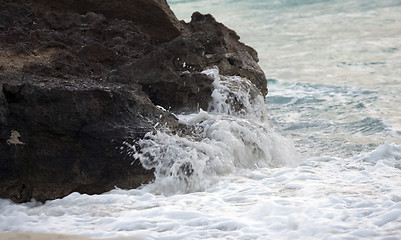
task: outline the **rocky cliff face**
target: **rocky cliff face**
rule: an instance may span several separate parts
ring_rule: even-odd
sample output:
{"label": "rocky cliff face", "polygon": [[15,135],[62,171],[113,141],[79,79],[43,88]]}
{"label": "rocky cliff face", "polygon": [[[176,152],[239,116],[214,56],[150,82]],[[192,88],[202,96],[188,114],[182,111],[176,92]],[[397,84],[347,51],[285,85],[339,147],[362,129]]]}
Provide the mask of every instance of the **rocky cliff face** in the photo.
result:
{"label": "rocky cliff face", "polygon": [[153,172],[145,169],[120,149],[124,142],[142,138],[146,133],[162,128],[166,131],[183,132],[187,131],[167,109],[173,112],[192,112],[200,108],[207,109],[212,89],[212,81],[200,71],[217,65],[223,75],[238,75],[250,79],[265,96],[267,92],[265,76],[257,64],[257,54],[253,49],[240,42],[236,33],[215,20],[212,16],[194,13],[190,23],[179,22],[169,8],[165,0],[112,1],[76,0],[49,1],[45,0],[0,0],[0,96],[0,197],[22,202],[35,198],[40,201],[62,197],[74,191],[91,194],[105,192],[115,187],[134,188],[153,179]]}

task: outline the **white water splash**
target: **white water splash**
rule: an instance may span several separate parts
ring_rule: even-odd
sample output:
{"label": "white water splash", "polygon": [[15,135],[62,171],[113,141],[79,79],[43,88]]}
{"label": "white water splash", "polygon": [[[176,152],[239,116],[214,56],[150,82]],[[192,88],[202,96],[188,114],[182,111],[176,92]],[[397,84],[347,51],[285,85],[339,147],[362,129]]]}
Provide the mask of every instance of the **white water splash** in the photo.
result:
{"label": "white water splash", "polygon": [[[241,240],[258,239],[352,239],[395,240],[401,237],[401,169],[400,66],[400,6],[373,9],[368,12],[358,10],[359,6],[381,5],[396,4],[399,0],[375,1],[371,0],[295,1],[282,1],[174,0],[177,4],[171,7],[177,15],[182,15],[177,10],[191,7],[185,15],[189,18],[192,11],[210,12],[220,21],[226,23],[238,32],[242,40],[258,50],[262,66],[270,77],[278,80],[269,83],[268,114],[273,127],[295,141],[305,161],[297,167],[267,168],[248,169],[240,165],[225,170],[214,167],[213,171],[222,170],[214,177],[216,181],[204,191],[166,196],[147,191],[161,182],[149,185],[144,189],[123,190],[119,189],[99,195],[90,195],[74,193],[64,198],[40,204],[35,202],[18,204],[0,198],[0,231],[55,232],[105,238],[115,237],[119,238],[134,237],[146,239],[237,239]],[[215,122],[235,117],[213,112],[178,117],[192,125],[218,118]],[[291,6],[274,9],[277,4],[290,5],[300,3],[320,2],[316,4],[305,4],[301,9]],[[187,139],[197,147],[202,144],[201,137]],[[243,115],[242,120],[259,124],[261,122]],[[176,136],[166,135],[165,141],[171,140],[173,147]],[[206,173],[203,181],[212,181]],[[278,147],[277,152],[282,146],[274,141]],[[317,11],[324,14],[313,14]]]}
{"label": "white water splash", "polygon": [[236,76],[232,76],[228,77],[220,75],[218,68],[204,70],[202,73],[205,74],[214,80],[213,84],[214,90],[212,93],[212,102],[209,104],[208,111],[217,114],[222,114],[238,116],[245,118],[256,118],[262,123],[266,118],[266,105],[263,97],[257,88],[250,80]]}
{"label": "white water splash", "polygon": [[249,80],[238,77],[228,77],[219,75],[219,71],[215,68],[202,72],[214,79],[213,85],[215,89],[212,94],[212,101],[209,106],[208,112],[201,110],[195,114],[177,116],[181,122],[193,129],[193,136],[181,136],[159,131],[155,133],[148,133],[144,139],[137,142],[142,150],[133,155],[139,159],[144,167],[149,169],[154,168],[156,176],[155,182],[144,187],[155,193],[167,195],[203,191],[218,181],[219,177],[231,173],[235,173],[237,169],[250,169],[266,167],[296,166],[299,162],[297,154],[291,142],[272,131],[270,126],[264,121],[266,114],[266,106],[262,97],[255,86]]}

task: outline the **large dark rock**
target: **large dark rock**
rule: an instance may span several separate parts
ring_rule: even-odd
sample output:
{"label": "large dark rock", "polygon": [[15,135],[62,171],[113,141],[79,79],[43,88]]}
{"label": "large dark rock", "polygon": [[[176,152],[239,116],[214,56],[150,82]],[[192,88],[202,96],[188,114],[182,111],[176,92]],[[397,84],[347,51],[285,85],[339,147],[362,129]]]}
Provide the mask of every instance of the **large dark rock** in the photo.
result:
{"label": "large dark rock", "polygon": [[[130,21],[135,25],[141,28],[142,31],[147,34],[156,42],[163,42],[171,40],[182,34],[182,27],[169,7],[166,0],[119,0],[115,1],[111,0],[104,1],[94,0],[57,0],[53,1],[49,0],[13,0],[9,2],[29,3],[32,4],[35,11],[39,17],[46,15],[52,12],[57,12],[65,14],[72,13],[77,13],[84,15],[90,12],[101,14],[111,20],[118,19],[122,19]],[[63,21],[63,24],[58,23],[53,27],[68,27],[76,21]]]}
{"label": "large dark rock", "polygon": [[[237,34],[220,23],[219,23],[210,15],[205,15],[195,12],[190,23],[182,23],[186,30],[185,34],[159,46],[155,50],[136,61],[123,66],[119,72],[125,75],[136,76],[142,85],[145,92],[147,92],[152,101],[174,111],[183,111],[190,112],[200,108],[207,109],[212,89],[211,80],[200,72],[208,68],[218,67],[222,75],[237,75],[248,79],[256,85],[263,95],[267,95],[267,83],[266,78],[262,70],[257,63],[258,60],[256,51],[250,47],[240,42]],[[153,72],[148,70],[153,68]],[[175,93],[180,92],[180,95]]]}
{"label": "large dark rock", "polygon": [[[232,30],[222,24],[217,22],[210,14],[203,15],[196,11],[192,16],[192,20],[186,27],[193,35],[195,39],[187,39],[190,41],[196,40],[203,42],[205,48],[203,52],[199,52],[205,58],[201,59],[207,64],[194,64],[202,68],[209,67],[213,65],[217,66],[220,70],[220,74],[229,76],[233,75],[237,75],[251,80],[261,92],[264,97],[267,93],[267,82],[263,71],[257,63],[259,60],[255,50],[239,41],[240,37]],[[197,59],[195,55],[186,57],[188,60],[193,59]]]}
{"label": "large dark rock", "polygon": [[[105,192],[115,187],[134,188],[153,179],[153,171],[145,169],[129,155],[130,147],[125,147],[124,142],[134,143],[148,132],[160,129],[186,135],[191,130],[180,125],[171,112],[194,112],[200,108],[207,109],[213,89],[212,80],[200,72],[217,65],[223,75],[237,75],[250,79],[264,96],[267,92],[265,75],[257,64],[257,54],[253,49],[240,42],[237,34],[216,21],[212,16],[194,13],[190,23],[178,22],[165,0],[111,1],[79,0],[0,0],[0,197],[22,202],[35,198],[40,201],[62,197],[74,191],[91,194]],[[170,110],[165,111],[157,105]]]}
{"label": "large dark rock", "polygon": [[58,79],[38,78],[25,77],[24,79],[0,75],[1,85],[0,101],[2,104],[0,110],[1,121],[0,142],[1,155],[0,162],[0,192],[2,197],[8,197],[17,202],[28,201],[33,197],[40,201],[57,198],[75,191],[92,194],[103,192],[116,186],[123,188],[134,188],[153,179],[152,171],[145,170],[121,148],[124,142],[132,143],[146,133],[153,130],[157,123],[167,124],[174,128],[177,123],[171,115],[155,107],[140,89],[134,86],[99,83],[80,79],[67,81]]}

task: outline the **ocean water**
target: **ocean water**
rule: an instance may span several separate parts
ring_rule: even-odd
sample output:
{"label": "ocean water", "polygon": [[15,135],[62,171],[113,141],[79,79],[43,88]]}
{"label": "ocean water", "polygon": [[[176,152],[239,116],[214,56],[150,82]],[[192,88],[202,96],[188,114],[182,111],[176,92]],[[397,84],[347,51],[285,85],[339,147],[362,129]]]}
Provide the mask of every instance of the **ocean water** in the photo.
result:
{"label": "ocean water", "polygon": [[[104,238],[113,237],[138,237],[147,239],[401,239],[401,1],[391,0],[374,1],[366,0],[168,0],[178,18],[188,21],[193,11],[212,13],[214,17],[236,31],[244,42],[258,50],[261,65],[267,76],[269,93],[266,99],[256,96],[250,96],[246,90],[253,87],[249,81],[235,76],[221,76],[217,69],[206,69],[203,73],[214,79],[213,101],[209,108],[190,115],[176,115],[182,122],[195,127],[195,135],[186,138],[159,132],[148,137],[139,143],[144,150],[140,154],[128,143],[123,144],[134,159],[138,159],[147,167],[156,168],[156,179],[154,183],[132,190],[117,189],[101,195],[89,195],[74,193],[62,199],[40,203],[33,201],[23,204],[16,204],[0,198],[0,231],[29,231],[65,233]],[[239,99],[244,107],[243,111],[236,111],[234,99]]]}

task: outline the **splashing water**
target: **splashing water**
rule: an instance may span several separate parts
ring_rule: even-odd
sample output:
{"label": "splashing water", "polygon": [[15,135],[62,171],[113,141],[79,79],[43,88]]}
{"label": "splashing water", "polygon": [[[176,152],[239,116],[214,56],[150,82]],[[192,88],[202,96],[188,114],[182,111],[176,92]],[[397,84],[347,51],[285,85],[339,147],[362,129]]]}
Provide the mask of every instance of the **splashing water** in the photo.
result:
{"label": "splashing water", "polygon": [[[213,100],[209,107],[194,114],[177,116],[190,133],[186,136],[160,131],[149,135],[141,142],[142,152],[136,152],[137,160],[156,170],[156,181],[139,189],[127,190],[117,189],[100,195],[72,194],[62,199],[40,203],[15,204],[0,198],[0,231],[56,232],[106,238],[113,237],[138,237],[142,239],[256,239],[260,240],[281,239],[401,239],[401,117],[400,113],[401,61],[401,0],[375,0],[265,0],[168,0],[178,17],[188,19],[193,11],[212,13],[217,20],[236,30],[244,42],[255,48],[259,52],[260,64],[268,76],[269,94],[267,98],[268,116],[262,98],[253,92],[253,85],[246,80],[233,76],[220,76],[216,68],[203,71],[214,80]],[[299,164],[291,142],[279,136],[276,132],[292,140],[303,161]]]}
{"label": "splashing water", "polygon": [[220,75],[218,69],[214,68],[202,72],[214,80],[213,85],[215,89],[212,94],[212,101],[207,112],[200,109],[199,113],[187,115],[178,115],[179,121],[193,130],[193,136],[185,136],[173,135],[166,132],[159,131],[155,133],[148,133],[144,139],[137,142],[142,151],[134,153],[135,158],[139,159],[144,167],[149,169],[154,168],[156,176],[155,182],[144,187],[155,193],[168,195],[201,191],[218,182],[218,177],[232,173],[241,168],[250,169],[262,167],[270,167],[295,166],[300,161],[291,142],[274,132],[266,121],[266,106],[262,97],[253,83],[246,79],[235,76],[228,77]]}
{"label": "splashing water", "polygon": [[217,114],[233,115],[248,119],[255,118],[262,122],[266,119],[266,106],[264,100],[259,91],[254,84],[247,79],[244,79],[238,76],[234,76],[228,77],[224,76],[220,76],[217,68],[204,70],[202,73],[207,75],[213,79],[214,90],[212,93],[212,101],[209,105],[208,111]]}

